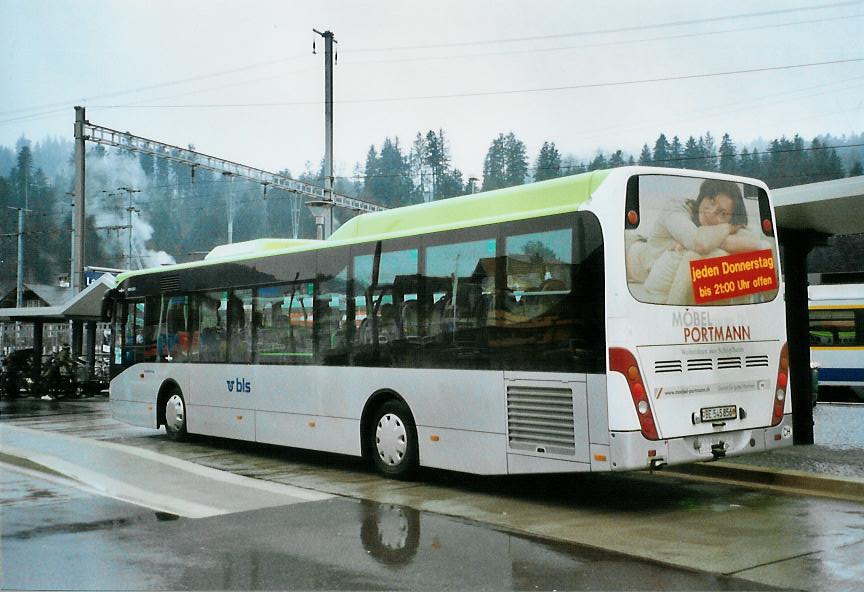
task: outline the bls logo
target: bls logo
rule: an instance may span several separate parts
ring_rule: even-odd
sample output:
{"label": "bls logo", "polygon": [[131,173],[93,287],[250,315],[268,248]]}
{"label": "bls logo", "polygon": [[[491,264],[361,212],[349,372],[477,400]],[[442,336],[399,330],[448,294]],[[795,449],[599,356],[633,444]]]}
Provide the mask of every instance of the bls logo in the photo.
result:
{"label": "bls logo", "polygon": [[244,393],[251,393],[251,381],[248,381],[244,378],[236,378],[235,380],[226,380],[228,391],[231,392]]}

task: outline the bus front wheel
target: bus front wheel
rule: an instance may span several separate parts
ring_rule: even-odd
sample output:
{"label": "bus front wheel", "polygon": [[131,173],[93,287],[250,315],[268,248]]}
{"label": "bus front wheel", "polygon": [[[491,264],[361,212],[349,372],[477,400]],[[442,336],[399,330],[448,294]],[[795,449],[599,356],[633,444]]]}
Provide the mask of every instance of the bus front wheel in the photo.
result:
{"label": "bus front wheel", "polygon": [[409,479],[415,473],[418,463],[418,449],[415,422],[408,407],[403,401],[391,400],[383,404],[376,412],[369,430],[369,444],[368,449],[376,470],[386,477],[397,479]]}
{"label": "bus front wheel", "polygon": [[165,423],[166,433],[171,437],[178,439],[182,438],[187,434],[186,411],[185,401],[179,389],[175,389],[169,393],[164,405]]}

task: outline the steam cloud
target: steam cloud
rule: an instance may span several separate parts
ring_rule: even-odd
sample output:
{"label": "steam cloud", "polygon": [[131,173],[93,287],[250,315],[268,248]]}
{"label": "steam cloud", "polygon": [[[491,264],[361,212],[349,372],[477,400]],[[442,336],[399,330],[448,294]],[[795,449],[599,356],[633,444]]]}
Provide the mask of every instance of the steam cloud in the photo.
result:
{"label": "steam cloud", "polygon": [[155,251],[145,245],[152,237],[154,229],[147,221],[146,200],[140,197],[146,195],[149,181],[136,157],[109,151],[101,158],[89,158],[86,172],[87,195],[92,196],[87,203],[87,214],[93,218],[95,227],[128,225],[128,193],[118,189],[124,187],[142,190],[133,194],[132,204],[142,211],[132,214],[132,252],[130,258],[128,228],[114,231],[99,230],[99,236],[106,246],[106,251],[117,254],[117,260],[122,262],[122,267],[133,269],[144,267],[155,267],[176,262],[174,257],[164,251]]}

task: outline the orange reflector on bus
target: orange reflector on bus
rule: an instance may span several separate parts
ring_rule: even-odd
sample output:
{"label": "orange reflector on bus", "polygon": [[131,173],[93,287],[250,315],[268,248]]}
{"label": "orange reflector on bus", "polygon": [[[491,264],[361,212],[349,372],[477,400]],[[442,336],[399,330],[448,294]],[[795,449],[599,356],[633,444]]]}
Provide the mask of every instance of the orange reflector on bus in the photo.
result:
{"label": "orange reflector on bus", "polygon": [[629,210],[627,213],[627,221],[630,225],[635,226],[639,223],[639,217],[638,213],[634,210]]}
{"label": "orange reflector on bus", "polygon": [[439,440],[439,436],[434,434],[430,436],[431,441],[436,442],[440,441]]}
{"label": "orange reflector on bus", "polygon": [[650,457],[655,457],[657,454],[656,450],[652,449],[653,450],[649,450],[647,456]]}
{"label": "orange reflector on bus", "polygon": [[605,462],[607,458],[606,455],[602,454],[595,454],[594,456],[594,460],[598,462]]}
{"label": "orange reflector on bus", "polygon": [[236,419],[239,421],[242,421],[243,417],[242,415],[238,415],[237,417],[236,415]]}
{"label": "orange reflector on bus", "polygon": [[312,428],[316,427],[316,422],[314,421],[309,421],[308,424],[308,426]]}
{"label": "orange reflector on bus", "polygon": [[780,433],[778,433],[774,435],[774,440],[777,441],[781,440],[782,437]]}

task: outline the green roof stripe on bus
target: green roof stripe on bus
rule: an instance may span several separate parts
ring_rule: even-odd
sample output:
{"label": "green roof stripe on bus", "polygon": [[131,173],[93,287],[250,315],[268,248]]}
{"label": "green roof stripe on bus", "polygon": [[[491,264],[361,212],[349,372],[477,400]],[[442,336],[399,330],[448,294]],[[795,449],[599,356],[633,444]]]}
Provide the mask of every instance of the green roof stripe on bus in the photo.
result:
{"label": "green roof stripe on bus", "polygon": [[126,272],[117,276],[117,285],[132,277],[153,273],[176,271],[221,263],[243,261],[263,256],[298,252],[341,245],[415,235],[419,233],[444,231],[524,218],[531,218],[577,210],[607,178],[610,170],[596,170],[588,173],[448,199],[361,215],[346,222],[325,241],[310,241],[306,244],[280,249],[269,249],[240,255]]}
{"label": "green roof stripe on bus", "polygon": [[373,239],[385,236],[397,236],[477,225],[527,215],[534,217],[574,209],[586,201],[609,171],[599,171],[571,177],[565,177],[547,181],[394,209],[368,215],[359,216],[347,222],[332,234],[330,240],[350,240]]}

